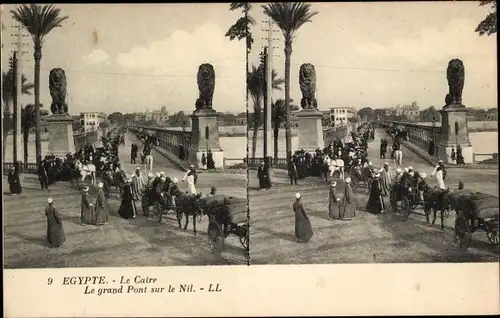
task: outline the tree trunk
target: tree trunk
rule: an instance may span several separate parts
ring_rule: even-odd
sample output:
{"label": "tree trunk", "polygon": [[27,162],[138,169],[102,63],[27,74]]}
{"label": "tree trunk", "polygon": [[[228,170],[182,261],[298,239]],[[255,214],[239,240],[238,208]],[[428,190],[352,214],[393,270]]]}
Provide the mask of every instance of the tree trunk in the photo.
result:
{"label": "tree trunk", "polygon": [[279,121],[277,120],[275,120],[274,125],[274,156],[276,163],[278,158],[279,152],[278,145],[279,147]]}
{"label": "tree trunk", "polygon": [[285,101],[285,113],[286,135],[286,158],[290,160],[292,153],[291,134],[290,111],[290,62],[292,50],[292,42],[293,41],[289,40],[285,42]]}
{"label": "tree trunk", "polygon": [[3,136],[2,151],[3,151],[2,154],[2,162],[5,162],[6,147],[8,136],[8,132],[4,132]]}
{"label": "tree trunk", "polygon": [[41,131],[40,104],[40,63],[42,56],[42,49],[41,45],[35,45],[35,50],[34,54],[35,62],[35,69],[34,73],[35,77],[34,82],[35,88],[34,86],[35,102],[35,113],[36,127],[35,136],[36,158],[36,162],[38,166],[40,164],[41,154],[41,137],[40,139]]}
{"label": "tree trunk", "polygon": [[252,144],[252,157],[254,161],[256,156],[257,143],[258,131],[260,119],[260,113],[259,109],[254,109],[253,129]]}
{"label": "tree trunk", "polygon": [[28,149],[29,141],[29,128],[23,127],[23,146],[24,160],[24,164],[27,165],[29,161],[28,160],[29,153]]}

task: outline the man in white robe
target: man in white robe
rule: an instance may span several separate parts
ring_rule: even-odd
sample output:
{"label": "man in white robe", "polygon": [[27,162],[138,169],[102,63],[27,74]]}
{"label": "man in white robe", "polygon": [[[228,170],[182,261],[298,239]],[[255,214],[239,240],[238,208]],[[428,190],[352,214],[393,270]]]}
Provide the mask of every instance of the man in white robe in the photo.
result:
{"label": "man in white robe", "polygon": [[196,195],[197,194],[195,185],[197,176],[196,177],[196,172],[194,168],[194,165],[190,165],[190,169],[186,172],[183,178],[183,182],[186,181],[187,181],[188,189],[188,193]]}

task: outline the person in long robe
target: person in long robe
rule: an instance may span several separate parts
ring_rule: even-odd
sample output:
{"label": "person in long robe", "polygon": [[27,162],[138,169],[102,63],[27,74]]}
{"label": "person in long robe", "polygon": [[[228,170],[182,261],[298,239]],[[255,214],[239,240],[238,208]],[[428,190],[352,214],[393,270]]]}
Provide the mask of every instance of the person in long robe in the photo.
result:
{"label": "person in long robe", "polygon": [[265,166],[264,168],[265,163],[263,162],[261,162],[261,164],[258,169],[257,174],[257,175],[259,182],[259,188],[261,191],[265,190]]}
{"label": "person in long robe", "polygon": [[265,179],[264,183],[265,189],[269,189],[272,188],[272,184],[270,174],[270,167],[268,163],[266,162],[264,165],[265,175]]}
{"label": "person in long robe", "polygon": [[190,169],[186,172],[183,178],[183,181],[187,181],[188,191],[188,193],[196,195],[197,193],[195,185],[197,181],[197,177],[194,165],[190,165]]}
{"label": "person in long robe", "polygon": [[302,202],[300,193],[296,193],[296,200],[293,205],[293,209],[295,214],[295,236],[298,243],[306,243],[311,239],[313,235],[312,226],[309,218],[307,214],[304,206]]}
{"label": "person in long robe", "polygon": [[125,184],[123,188],[123,192],[122,197],[121,204],[119,208],[118,213],[122,218],[126,219],[135,218],[136,216],[136,211],[134,202],[133,197],[132,188],[131,184],[132,180],[130,177]]}
{"label": "person in long robe", "polygon": [[16,173],[16,171],[15,167],[12,167],[8,175],[8,180],[10,193],[13,195],[17,195],[20,187],[20,182],[19,177]]}
{"label": "person in long robe", "polygon": [[340,213],[341,219],[345,220],[349,220],[353,219],[356,215],[356,203],[351,185],[351,179],[352,178],[348,177],[345,180],[345,187],[344,194],[341,205]]}
{"label": "person in long robe", "polygon": [[215,163],[213,158],[213,154],[210,149],[209,149],[207,153],[207,168],[208,170],[212,170],[215,169]]}
{"label": "person in long robe", "polygon": [[330,184],[329,195],[329,213],[328,218],[331,220],[339,220],[340,218],[340,197],[337,195],[336,188],[337,183],[334,181]]}
{"label": "person in long robe", "polygon": [[379,183],[380,181],[381,192],[382,196],[388,196],[390,193],[393,177],[392,170],[390,167],[388,162],[385,162],[383,166],[378,172],[380,174],[380,178]]}
{"label": "person in long robe", "polygon": [[371,183],[370,192],[369,198],[366,205],[366,210],[371,213],[373,214],[377,214],[384,213],[385,209],[385,205],[381,194],[380,175],[381,174],[377,173]]}
{"label": "person in long robe", "polygon": [[435,176],[438,188],[445,190],[446,188],[444,181],[443,170],[443,168],[439,165],[435,167],[435,168],[431,174],[431,176]]}
{"label": "person in long robe", "polygon": [[465,164],[463,155],[461,146],[459,145],[457,145],[456,158],[456,164],[459,165],[463,165]]}
{"label": "person in long robe", "polygon": [[94,215],[94,224],[100,226],[98,225],[103,225],[109,222],[109,213],[105,196],[103,189],[104,184],[100,181],[97,186],[98,186],[98,191],[96,199]]}
{"label": "person in long robe", "polygon": [[49,247],[56,248],[62,246],[66,239],[65,234],[63,229],[62,220],[57,210],[53,205],[53,201],[52,197],[47,199],[48,205],[45,210],[45,214],[47,218],[47,237],[46,237]]}
{"label": "person in long robe", "polygon": [[141,203],[142,199],[142,195],[144,186],[144,181],[139,167],[137,167],[134,175],[132,179],[132,190],[134,198],[135,204],[136,206]]}
{"label": "person in long robe", "polygon": [[292,185],[297,185],[297,168],[293,160],[289,158],[288,163],[288,174],[291,186]]}
{"label": "person in long robe", "polygon": [[81,199],[81,216],[80,220],[82,227],[83,225],[92,224],[93,222],[93,204],[91,201],[88,191],[89,191],[89,187],[85,187],[82,194]]}

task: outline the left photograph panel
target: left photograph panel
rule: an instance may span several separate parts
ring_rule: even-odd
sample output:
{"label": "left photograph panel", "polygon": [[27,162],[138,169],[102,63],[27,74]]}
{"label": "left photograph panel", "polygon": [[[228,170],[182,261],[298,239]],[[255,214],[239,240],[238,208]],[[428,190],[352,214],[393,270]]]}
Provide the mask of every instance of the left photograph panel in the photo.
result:
{"label": "left photograph panel", "polygon": [[2,132],[4,267],[10,269],[34,268],[217,265],[249,265],[249,226],[247,206],[246,137],[246,51],[245,30],[237,23],[245,18],[245,7],[234,4],[199,4],[29,5],[2,5]]}

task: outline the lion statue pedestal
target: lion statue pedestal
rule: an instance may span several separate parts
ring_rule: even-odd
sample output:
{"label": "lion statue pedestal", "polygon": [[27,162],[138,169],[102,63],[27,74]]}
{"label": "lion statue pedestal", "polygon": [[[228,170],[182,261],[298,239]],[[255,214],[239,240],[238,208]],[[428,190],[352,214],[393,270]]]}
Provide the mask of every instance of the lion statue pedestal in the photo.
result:
{"label": "lion statue pedestal", "polygon": [[321,112],[315,109],[304,109],[297,113],[299,130],[298,135],[298,149],[303,149],[307,151],[314,151],[319,148],[322,149],[324,148],[323,130],[322,123],[323,116]]}
{"label": "lion statue pedestal", "polygon": [[57,115],[52,115],[46,118],[47,125],[48,131],[48,141],[49,143],[48,148],[48,152],[57,155],[64,157],[68,153],[74,153],[75,149],[73,131],[73,119],[71,116],[63,114],[55,114]]}
{"label": "lion statue pedestal", "polygon": [[462,92],[464,87],[465,77],[465,68],[463,62],[458,59],[452,59],[448,65],[446,74],[449,88],[449,91],[445,98],[445,105],[440,112],[442,117],[441,129],[440,134],[440,139],[438,145],[438,157],[446,163],[451,163],[451,157],[452,149],[455,148],[455,153],[458,144],[461,148],[465,163],[469,164],[473,163],[473,148],[470,142],[468,129],[467,118],[468,108],[462,104]]}
{"label": "lion statue pedestal", "polygon": [[216,111],[212,109],[200,109],[195,111],[190,116],[192,125],[191,134],[192,132],[191,140],[191,144],[188,151],[188,159],[189,163],[194,165],[197,168],[202,168],[202,155],[207,156],[208,149],[212,154],[215,166],[215,168],[223,168],[224,164],[224,158],[223,151],[220,145],[219,139],[218,122],[218,115]]}

